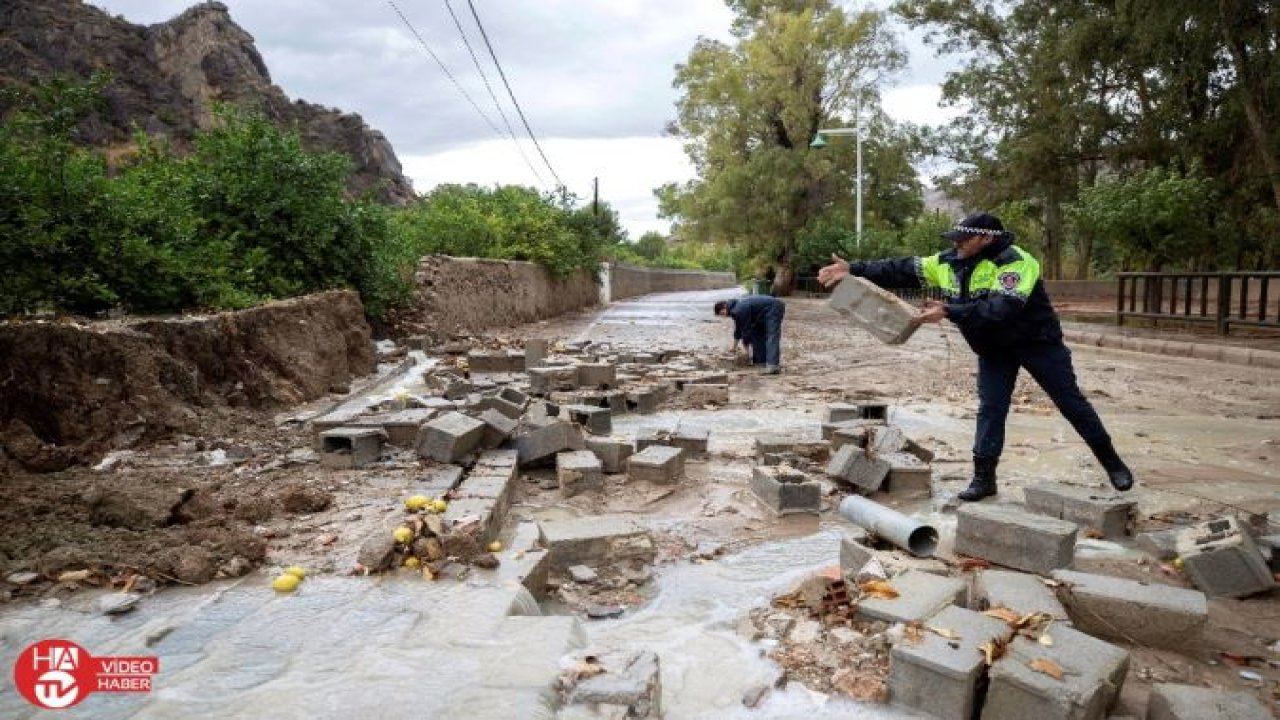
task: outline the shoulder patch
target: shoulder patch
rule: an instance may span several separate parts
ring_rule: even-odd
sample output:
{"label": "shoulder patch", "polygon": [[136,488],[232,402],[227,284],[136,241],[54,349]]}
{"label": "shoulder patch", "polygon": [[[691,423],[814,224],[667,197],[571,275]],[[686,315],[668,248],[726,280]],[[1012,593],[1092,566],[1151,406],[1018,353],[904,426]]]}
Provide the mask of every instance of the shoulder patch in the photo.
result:
{"label": "shoulder patch", "polygon": [[1004,290],[1011,291],[1016,290],[1021,280],[1021,274],[1016,272],[1005,272],[1000,274],[999,279],[999,283]]}

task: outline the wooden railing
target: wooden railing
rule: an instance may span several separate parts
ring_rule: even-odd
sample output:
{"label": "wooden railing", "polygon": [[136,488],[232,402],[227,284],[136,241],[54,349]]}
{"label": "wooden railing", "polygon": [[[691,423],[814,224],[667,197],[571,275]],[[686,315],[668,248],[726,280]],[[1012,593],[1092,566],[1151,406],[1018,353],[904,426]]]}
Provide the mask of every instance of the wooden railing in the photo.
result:
{"label": "wooden railing", "polygon": [[1123,324],[1126,317],[1147,319],[1157,322],[1162,319],[1216,324],[1217,333],[1227,335],[1232,326],[1280,328],[1280,292],[1273,292],[1273,283],[1280,289],[1280,272],[1242,272],[1220,273],[1202,272],[1168,273],[1131,272],[1117,274],[1117,324]]}

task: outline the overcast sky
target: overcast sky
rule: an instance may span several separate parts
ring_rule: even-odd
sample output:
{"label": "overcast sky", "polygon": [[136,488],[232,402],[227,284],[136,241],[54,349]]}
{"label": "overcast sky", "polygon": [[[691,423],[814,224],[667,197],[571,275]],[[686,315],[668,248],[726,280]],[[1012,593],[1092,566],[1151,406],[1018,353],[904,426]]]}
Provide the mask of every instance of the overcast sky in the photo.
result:
{"label": "overcast sky", "polygon": [[[675,90],[671,86],[674,65],[684,61],[698,36],[727,39],[731,14],[720,0],[472,0],[517,98],[555,173],[577,196],[590,198],[592,179],[599,177],[601,197],[618,210],[633,240],[646,230],[667,231],[668,223],[657,218],[652,189],[664,183],[693,177],[678,140],[663,136],[663,126],[674,117]],[[368,124],[386,134],[417,191],[424,192],[440,182],[514,183],[549,189],[555,184],[535,148],[524,139],[523,151],[511,140],[443,0],[393,0],[470,98],[490,119],[486,122],[384,0],[224,0],[234,21],[253,36],[274,80],[289,97],[361,114]],[[951,64],[936,60],[914,34],[903,34],[903,44],[911,54],[911,67],[884,96],[885,110],[896,118],[920,122],[938,121],[951,115],[937,106],[938,84]],[[92,4],[140,25],[164,22],[193,4],[179,0],[88,0]],[[465,0],[450,0],[488,79],[518,137],[527,138],[488,55]]]}

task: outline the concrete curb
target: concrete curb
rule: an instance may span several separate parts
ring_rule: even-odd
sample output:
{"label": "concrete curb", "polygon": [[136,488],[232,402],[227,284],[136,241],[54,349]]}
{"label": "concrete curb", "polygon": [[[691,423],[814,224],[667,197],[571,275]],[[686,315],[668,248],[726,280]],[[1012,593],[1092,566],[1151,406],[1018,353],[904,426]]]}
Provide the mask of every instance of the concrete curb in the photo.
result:
{"label": "concrete curb", "polygon": [[1189,342],[1064,329],[1064,336],[1068,343],[1088,346],[1178,357],[1183,357],[1270,369],[1280,369],[1280,352],[1228,345]]}

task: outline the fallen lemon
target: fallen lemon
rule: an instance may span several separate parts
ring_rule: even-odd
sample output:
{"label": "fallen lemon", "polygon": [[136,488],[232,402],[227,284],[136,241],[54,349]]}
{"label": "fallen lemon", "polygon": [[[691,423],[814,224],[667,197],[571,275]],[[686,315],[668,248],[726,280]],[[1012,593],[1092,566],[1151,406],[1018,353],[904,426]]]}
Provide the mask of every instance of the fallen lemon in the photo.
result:
{"label": "fallen lemon", "polygon": [[500,552],[503,546],[500,541],[495,540],[488,544],[487,549],[491,552]]}
{"label": "fallen lemon", "polygon": [[1182,557],[1178,557],[1173,560],[1172,564],[1174,568],[1180,571],[1184,568],[1184,561]]}
{"label": "fallen lemon", "polygon": [[417,511],[428,507],[432,502],[428,497],[421,495],[414,495],[405,499],[404,504],[406,509],[410,511]]}
{"label": "fallen lemon", "polygon": [[443,513],[447,508],[447,502],[442,499],[436,499],[431,502],[432,509],[438,513]]}
{"label": "fallen lemon", "polygon": [[292,567],[285,568],[283,572],[287,575],[294,576],[301,580],[305,579],[306,575],[306,571],[305,568],[298,566],[290,566]]}
{"label": "fallen lemon", "polygon": [[413,531],[407,527],[397,527],[393,533],[393,538],[397,543],[406,544],[413,539]]}
{"label": "fallen lemon", "polygon": [[272,582],[272,588],[277,591],[282,592],[291,592],[297,589],[301,582],[301,579],[295,575],[286,573],[275,578]]}
{"label": "fallen lemon", "polygon": [[418,557],[414,556],[409,556],[403,561],[403,566],[409,568],[416,568],[420,566],[420,561]]}

